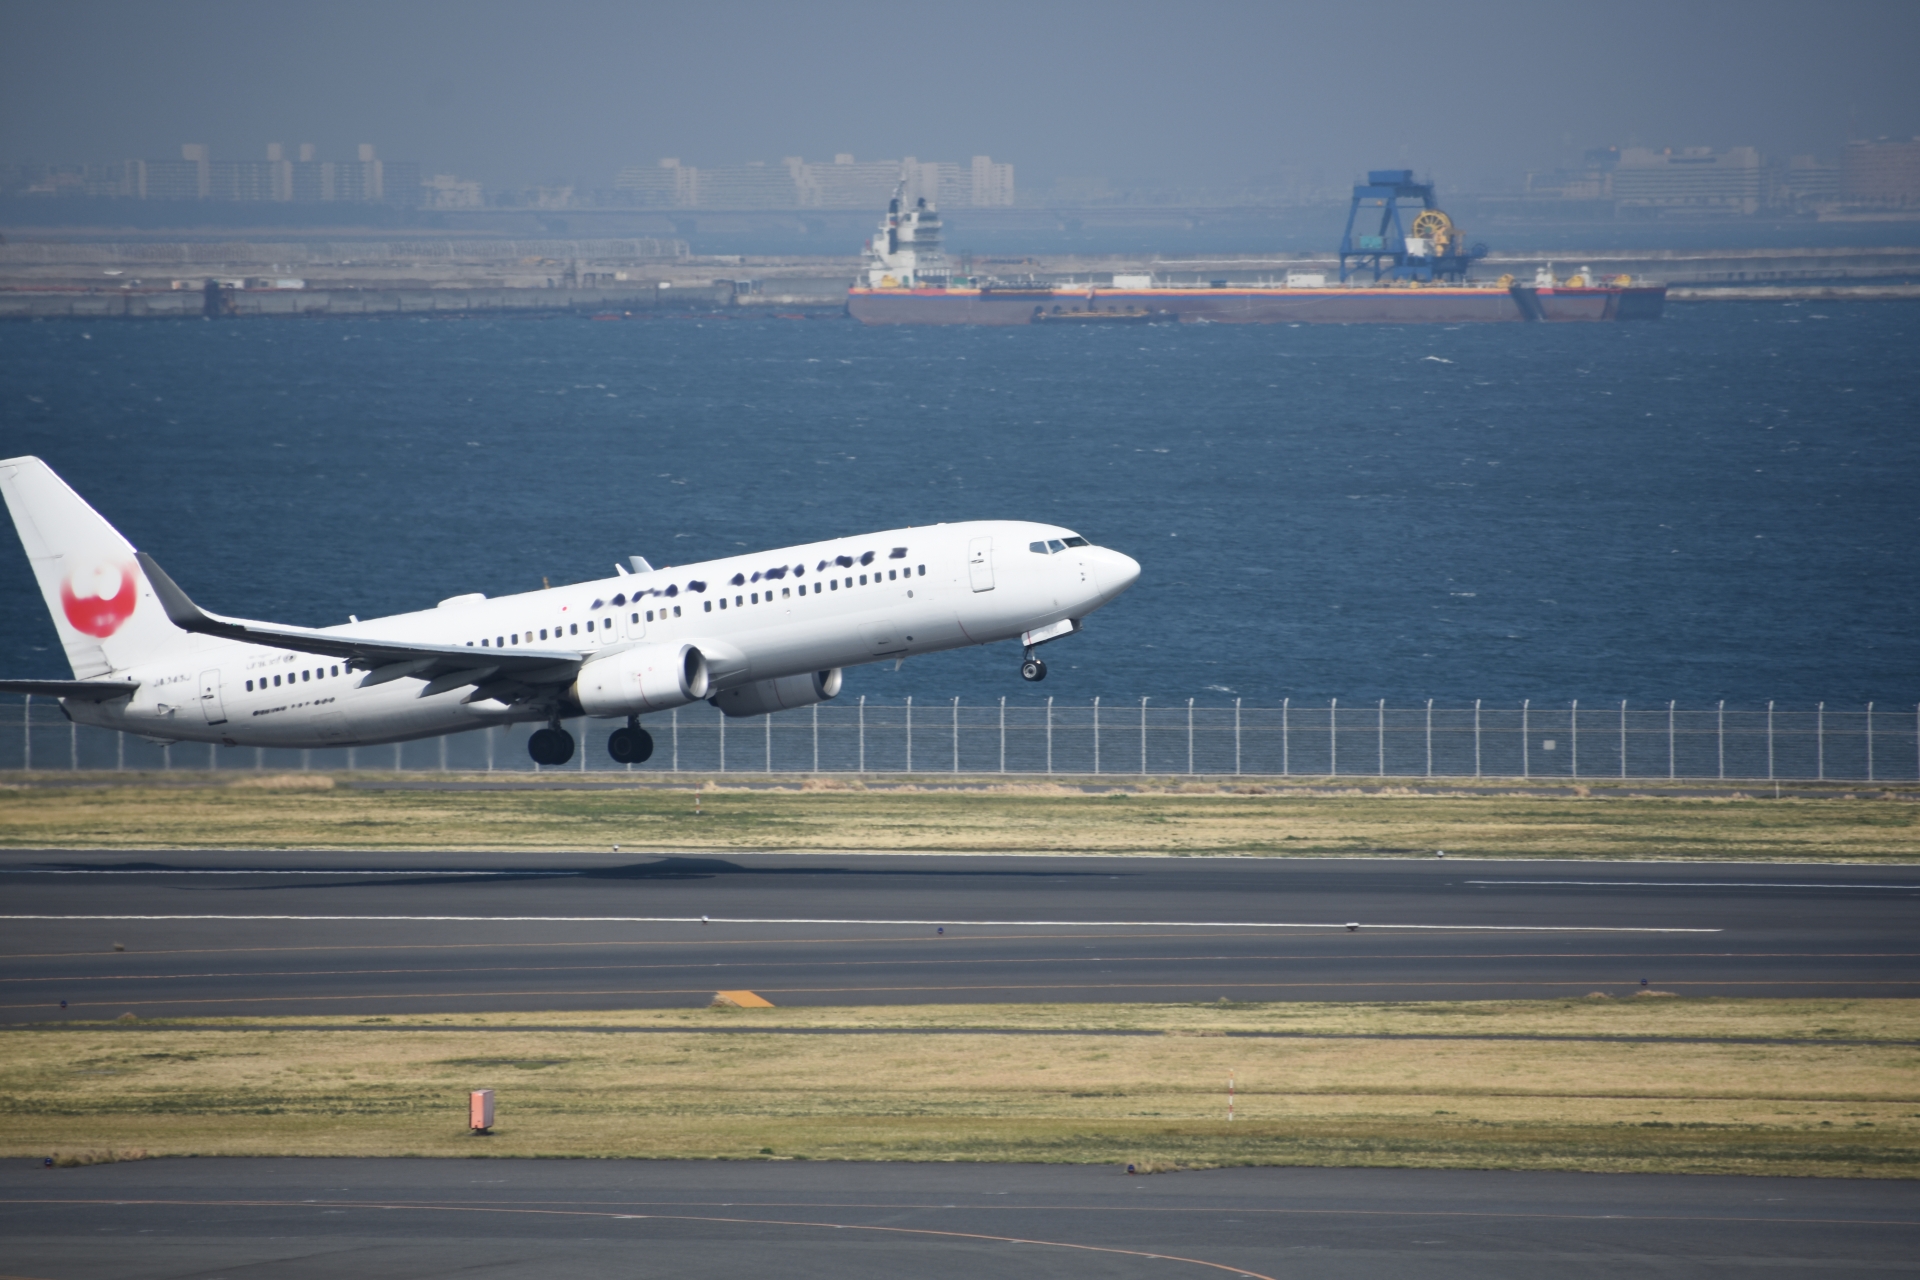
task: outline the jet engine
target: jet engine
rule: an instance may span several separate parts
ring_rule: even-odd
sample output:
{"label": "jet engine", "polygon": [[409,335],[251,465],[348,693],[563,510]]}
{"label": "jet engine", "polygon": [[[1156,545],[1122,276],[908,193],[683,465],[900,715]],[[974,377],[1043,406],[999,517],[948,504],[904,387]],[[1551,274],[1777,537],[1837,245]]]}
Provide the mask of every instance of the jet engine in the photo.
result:
{"label": "jet engine", "polygon": [[837,696],[842,686],[842,670],[835,669],[759,681],[717,693],[709,701],[730,717],[748,717],[821,703]]}
{"label": "jet engine", "polygon": [[687,643],[664,643],[626,649],[585,665],[578,673],[572,689],[574,698],[588,715],[603,717],[628,716],[667,710],[702,700],[708,696],[709,680],[706,660],[700,649]]}

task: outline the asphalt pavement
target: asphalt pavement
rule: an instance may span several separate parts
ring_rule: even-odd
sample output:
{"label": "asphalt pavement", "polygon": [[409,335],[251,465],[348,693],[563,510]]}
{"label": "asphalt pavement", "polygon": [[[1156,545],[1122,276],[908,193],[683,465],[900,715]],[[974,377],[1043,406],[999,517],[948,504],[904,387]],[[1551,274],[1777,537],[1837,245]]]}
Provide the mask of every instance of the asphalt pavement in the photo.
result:
{"label": "asphalt pavement", "polygon": [[1449,1278],[1910,1274],[1920,1267],[1920,1205],[1910,1182],[1372,1169],[1230,1169],[1134,1177],[1113,1166],[585,1161],[172,1159],[72,1169],[40,1169],[21,1160],[0,1169],[0,1234],[8,1277],[54,1280],[117,1280],[206,1275],[270,1275],[279,1280],[453,1276],[830,1277],[1259,1277],[1268,1280],[1354,1280],[1389,1275]]}
{"label": "asphalt pavement", "polygon": [[0,852],[0,1023],[135,1016],[385,1014],[428,1011],[581,1010],[702,1005],[718,990],[753,989],[778,1005],[1033,1001],[1386,1000],[1626,995],[1645,986],[1695,996],[1915,996],[1920,988],[1920,867],[1542,861],[601,854],[71,851]]}

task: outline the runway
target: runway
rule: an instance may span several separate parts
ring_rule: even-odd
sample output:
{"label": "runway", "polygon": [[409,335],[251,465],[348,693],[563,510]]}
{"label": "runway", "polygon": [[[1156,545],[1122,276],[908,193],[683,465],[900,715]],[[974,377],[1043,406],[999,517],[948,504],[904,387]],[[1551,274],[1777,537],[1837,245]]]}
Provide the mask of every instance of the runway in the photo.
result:
{"label": "runway", "polygon": [[715,990],[752,989],[779,1005],[1034,1001],[1363,1000],[1533,998],[1657,988],[1691,996],[1920,996],[1920,868],[1757,864],[770,855],[726,856],[173,852],[84,854],[29,850],[0,853],[0,1022],[198,1015],[315,1015],[668,1007],[704,1004]]}
{"label": "runway", "polygon": [[608,1276],[960,1277],[993,1274],[1118,1278],[1244,1276],[1268,1280],[1354,1280],[1386,1274],[1450,1277],[1724,1276],[1911,1272],[1920,1242],[1920,1213],[1909,1182],[1373,1169],[1229,1169],[1134,1178],[1111,1166],[582,1161],[177,1159],[46,1171],[17,1163],[0,1172],[0,1227],[10,1276],[76,1280],[240,1273],[281,1277]]}

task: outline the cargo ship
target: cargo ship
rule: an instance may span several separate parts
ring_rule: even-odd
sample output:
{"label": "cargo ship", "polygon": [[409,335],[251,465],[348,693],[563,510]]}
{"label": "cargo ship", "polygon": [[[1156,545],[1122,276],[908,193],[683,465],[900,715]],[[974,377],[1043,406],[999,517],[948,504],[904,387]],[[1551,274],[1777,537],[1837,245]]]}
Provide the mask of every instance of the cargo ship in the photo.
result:
{"label": "cargo ship", "polygon": [[1149,274],[1115,274],[1109,283],[1061,283],[955,276],[944,254],[939,212],[923,198],[906,208],[898,191],[865,251],[861,275],[848,291],[847,312],[865,324],[951,324],[994,325],[1183,322],[1252,323],[1446,323],[1658,320],[1664,309],[1666,286],[1619,275],[1603,282],[1585,267],[1562,280],[1547,263],[1525,282],[1507,274],[1485,283],[1472,280],[1473,268],[1488,254],[1485,244],[1464,245],[1459,229],[1435,203],[1433,184],[1416,182],[1411,170],[1373,171],[1355,187],[1334,282],[1324,272],[1290,271],[1282,283],[1238,283],[1225,279],[1199,284],[1168,284]]}

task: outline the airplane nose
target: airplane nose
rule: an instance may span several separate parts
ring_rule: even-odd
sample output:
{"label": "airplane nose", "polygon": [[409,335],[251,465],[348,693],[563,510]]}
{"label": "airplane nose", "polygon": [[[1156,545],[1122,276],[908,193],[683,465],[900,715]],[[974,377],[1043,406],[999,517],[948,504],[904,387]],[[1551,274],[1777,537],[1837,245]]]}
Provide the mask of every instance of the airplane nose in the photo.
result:
{"label": "airplane nose", "polygon": [[1110,580],[1110,588],[1116,595],[1130,587],[1140,575],[1141,567],[1137,561],[1123,553],[1109,551],[1112,561],[1102,576]]}

